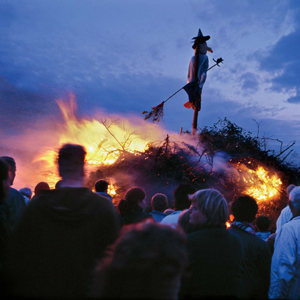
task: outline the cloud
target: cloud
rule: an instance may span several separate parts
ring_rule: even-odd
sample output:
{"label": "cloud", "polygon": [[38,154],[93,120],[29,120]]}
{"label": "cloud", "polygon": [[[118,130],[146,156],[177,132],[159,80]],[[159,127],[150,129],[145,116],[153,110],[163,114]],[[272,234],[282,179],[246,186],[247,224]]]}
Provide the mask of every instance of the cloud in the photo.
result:
{"label": "cloud", "polygon": [[[257,52],[256,54],[258,61],[260,65],[260,70],[269,72],[272,76],[271,82],[272,86],[271,86],[270,90],[277,92],[289,92],[293,91],[297,94],[286,101],[292,103],[300,103],[300,78],[299,74],[300,66],[300,56],[298,50],[300,46],[300,32],[298,24],[295,31],[288,35],[283,37],[274,45],[271,48],[267,53],[261,54]],[[298,20],[300,16],[298,12]]]}
{"label": "cloud", "polygon": [[291,97],[287,99],[287,102],[292,103],[296,103],[296,104],[300,103],[300,95],[297,94],[297,96]]}
{"label": "cloud", "polygon": [[250,72],[249,72],[242,74],[240,77],[243,83],[242,85],[242,89],[247,90],[244,92],[248,92],[250,90],[254,92],[258,90],[259,86],[259,79],[258,75],[255,74]]}

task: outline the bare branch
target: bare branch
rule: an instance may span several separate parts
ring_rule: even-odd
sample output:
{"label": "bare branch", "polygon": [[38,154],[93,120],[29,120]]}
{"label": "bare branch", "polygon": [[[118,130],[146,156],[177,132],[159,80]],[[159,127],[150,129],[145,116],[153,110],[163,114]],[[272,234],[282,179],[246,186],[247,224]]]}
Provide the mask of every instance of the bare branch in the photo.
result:
{"label": "bare branch", "polygon": [[121,147],[124,152],[125,148],[124,150],[124,145],[122,145],[116,137],[109,129],[109,127],[114,123],[112,122],[108,127],[106,124],[106,120],[102,121],[102,120],[101,118],[101,122],[106,129],[109,133]]}
{"label": "bare branch", "polygon": [[290,150],[288,154],[281,160],[281,163],[288,157],[291,152],[293,152],[294,149],[293,149],[291,150]]}
{"label": "bare branch", "polygon": [[295,142],[294,142],[284,150],[280,152],[276,157],[275,155],[275,158],[279,157],[281,155],[295,144]]}
{"label": "bare branch", "polygon": [[255,119],[251,119],[257,124],[257,139],[259,136],[259,131],[261,122],[258,123]]}

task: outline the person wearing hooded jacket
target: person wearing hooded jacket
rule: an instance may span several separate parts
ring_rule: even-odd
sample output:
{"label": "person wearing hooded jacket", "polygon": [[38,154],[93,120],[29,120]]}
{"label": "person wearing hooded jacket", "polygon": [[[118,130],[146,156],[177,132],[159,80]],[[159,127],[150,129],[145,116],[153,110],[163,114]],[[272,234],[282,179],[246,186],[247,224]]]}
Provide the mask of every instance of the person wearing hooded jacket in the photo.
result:
{"label": "person wearing hooded jacket", "polygon": [[96,194],[83,186],[84,170],[84,161],[86,153],[83,147],[79,145],[66,144],[60,149],[58,158],[59,172],[62,179],[61,188],[52,190],[46,190],[29,203],[24,215],[8,248],[5,265],[8,279],[9,294],[17,297],[42,298],[48,297],[52,298],[81,297],[87,296],[92,279],[92,271],[98,258],[102,257],[107,246],[113,243],[117,236],[119,226],[116,212],[112,203],[107,199]]}

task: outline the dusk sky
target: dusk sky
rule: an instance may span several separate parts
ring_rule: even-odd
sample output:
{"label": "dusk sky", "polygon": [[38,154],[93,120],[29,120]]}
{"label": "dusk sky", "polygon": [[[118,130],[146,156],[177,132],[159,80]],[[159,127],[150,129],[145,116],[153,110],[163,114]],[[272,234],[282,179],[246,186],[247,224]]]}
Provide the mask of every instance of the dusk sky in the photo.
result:
{"label": "dusk sky", "polygon": [[[222,57],[224,61],[220,68],[216,67],[209,71],[202,95],[202,109],[199,114],[198,127],[210,126],[224,117],[256,135],[259,123],[259,136],[282,140],[285,146],[296,140],[295,151],[300,155],[300,58],[299,54],[300,36],[300,1],[248,0],[211,0],[207,1],[161,0],[120,1],[106,0],[0,0],[0,130],[2,147],[7,136],[20,135],[23,131],[42,123],[49,118],[61,118],[56,99],[61,98],[68,99],[70,92],[77,98],[79,116],[92,116],[96,110],[124,116],[134,114],[143,119],[142,112],[162,102],[186,83],[188,65],[193,52],[191,41],[200,27],[204,35],[211,35],[208,45],[213,49],[213,53],[208,53],[211,67],[213,60]],[[182,107],[188,98],[185,92],[181,91],[165,104],[163,128],[168,131],[191,130],[193,111]],[[269,141],[268,146],[278,152],[280,143]],[[16,139],[8,147],[23,147]]]}

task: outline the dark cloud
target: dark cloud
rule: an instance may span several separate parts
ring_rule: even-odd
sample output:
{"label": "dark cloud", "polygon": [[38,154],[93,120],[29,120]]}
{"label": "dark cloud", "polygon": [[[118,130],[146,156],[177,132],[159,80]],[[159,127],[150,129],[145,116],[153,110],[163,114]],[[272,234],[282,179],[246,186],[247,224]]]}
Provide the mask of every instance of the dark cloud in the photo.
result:
{"label": "dark cloud", "polygon": [[0,126],[1,130],[6,132],[8,131],[12,133],[28,128],[34,124],[48,117],[52,113],[56,116],[58,109],[55,100],[51,94],[33,92],[29,90],[17,88],[17,87],[10,83],[4,78],[0,77],[0,101],[1,105],[0,116]]}
{"label": "dark cloud", "polygon": [[278,92],[284,92],[290,90],[296,90],[296,96],[292,97],[287,100],[290,103],[299,103],[300,93],[300,79],[299,75],[300,65],[300,58],[298,48],[300,37],[300,32],[299,28],[294,32],[281,38],[273,47],[267,55],[262,55],[257,53],[258,60],[260,64],[260,69],[268,72],[273,73],[278,72],[279,75],[274,77],[271,81],[272,85],[271,90]]}
{"label": "dark cloud", "polygon": [[287,102],[292,103],[300,103],[300,95],[297,94],[297,96],[291,97],[287,99]]}

